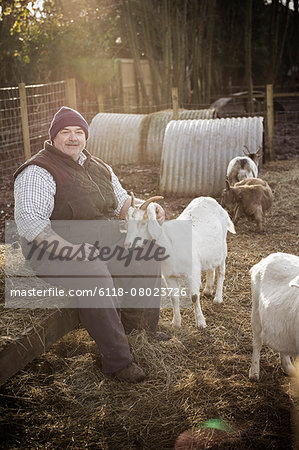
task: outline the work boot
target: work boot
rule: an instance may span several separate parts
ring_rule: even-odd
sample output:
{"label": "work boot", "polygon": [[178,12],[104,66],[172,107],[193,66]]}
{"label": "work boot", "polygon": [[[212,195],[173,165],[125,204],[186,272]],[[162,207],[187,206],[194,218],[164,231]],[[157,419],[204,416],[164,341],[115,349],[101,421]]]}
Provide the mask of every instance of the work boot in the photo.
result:
{"label": "work boot", "polygon": [[[136,383],[144,380],[146,376],[144,372],[136,363],[132,362],[126,367],[116,372],[112,373],[106,373],[105,375],[106,377],[111,379],[116,378],[122,381],[128,381],[126,382]],[[102,371],[102,363],[100,355],[96,355],[95,358],[95,363],[98,368]]]}
{"label": "work boot", "polygon": [[154,332],[150,332],[149,335],[153,340],[160,341],[166,341],[170,340],[170,336],[166,333],[161,331],[158,331]]}
{"label": "work boot", "polygon": [[131,383],[136,383],[144,380],[146,376],[143,370],[134,362],[132,362],[126,367],[112,374],[113,376],[114,377],[121,381],[125,381]]}
{"label": "work boot", "polygon": [[100,354],[96,354],[94,357],[94,361],[96,366],[101,370],[102,370],[102,361],[101,356]]}

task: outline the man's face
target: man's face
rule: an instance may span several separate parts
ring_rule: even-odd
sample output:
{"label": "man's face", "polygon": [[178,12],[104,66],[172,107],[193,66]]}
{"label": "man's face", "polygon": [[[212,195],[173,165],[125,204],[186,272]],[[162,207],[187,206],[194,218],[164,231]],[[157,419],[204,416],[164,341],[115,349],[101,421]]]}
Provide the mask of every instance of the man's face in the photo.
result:
{"label": "man's face", "polygon": [[55,137],[53,141],[55,147],[64,153],[70,156],[73,160],[77,161],[80,153],[84,148],[86,144],[86,138],[84,130],[78,126],[67,126],[59,131]]}

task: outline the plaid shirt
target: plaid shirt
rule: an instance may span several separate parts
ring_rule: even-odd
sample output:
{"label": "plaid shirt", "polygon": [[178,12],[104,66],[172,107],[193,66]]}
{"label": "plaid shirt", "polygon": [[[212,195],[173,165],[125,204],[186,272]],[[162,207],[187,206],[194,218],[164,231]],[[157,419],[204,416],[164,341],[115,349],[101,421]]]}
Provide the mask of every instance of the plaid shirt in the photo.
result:
{"label": "plaid shirt", "polygon": [[[39,233],[43,231],[50,223],[50,218],[54,208],[54,196],[56,192],[56,184],[52,176],[47,170],[36,165],[30,165],[23,170],[16,178],[14,187],[15,205],[15,219],[19,235],[26,238],[29,241],[33,241]],[[115,195],[118,201],[118,205],[115,211],[116,216],[118,216],[122,207],[129,196],[126,191],[121,185],[117,177],[110,166],[105,163],[111,174],[111,180]],[[86,159],[85,154],[81,153],[78,162],[82,166]]]}

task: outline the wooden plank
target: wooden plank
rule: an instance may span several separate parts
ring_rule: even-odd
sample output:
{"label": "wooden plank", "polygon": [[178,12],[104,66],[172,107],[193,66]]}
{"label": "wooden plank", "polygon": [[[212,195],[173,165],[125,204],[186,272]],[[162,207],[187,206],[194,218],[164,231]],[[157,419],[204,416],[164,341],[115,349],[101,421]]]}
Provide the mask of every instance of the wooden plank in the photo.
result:
{"label": "wooden plank", "polygon": [[179,110],[178,93],[178,89],[177,87],[173,87],[172,90],[172,96],[173,114],[173,120],[178,120],[179,114]]}
{"label": "wooden plank", "polygon": [[66,98],[67,106],[76,110],[77,108],[76,89],[76,83],[74,78],[68,78],[66,81]]}
{"label": "wooden plank", "polygon": [[123,112],[126,114],[130,113],[129,112],[129,98],[128,91],[124,89],[123,92]]}
{"label": "wooden plank", "polygon": [[275,98],[276,97],[295,97],[299,96],[299,92],[296,92],[292,93],[275,93],[273,94]]}
{"label": "wooden plank", "polygon": [[104,99],[102,94],[98,94],[97,99],[98,105],[98,109],[99,113],[105,112],[104,111]]}
{"label": "wooden plank", "polygon": [[7,344],[0,350],[0,386],[9,378],[14,375],[41,354],[47,351],[55,342],[77,326],[79,322],[77,310],[73,309],[64,309],[49,312],[49,316],[40,321],[40,323],[31,327],[15,341]]}
{"label": "wooden plank", "polygon": [[25,83],[20,83],[19,85],[20,103],[21,113],[22,135],[23,135],[24,153],[25,161],[31,157],[30,136],[29,132],[28,113],[27,107],[26,90]]}

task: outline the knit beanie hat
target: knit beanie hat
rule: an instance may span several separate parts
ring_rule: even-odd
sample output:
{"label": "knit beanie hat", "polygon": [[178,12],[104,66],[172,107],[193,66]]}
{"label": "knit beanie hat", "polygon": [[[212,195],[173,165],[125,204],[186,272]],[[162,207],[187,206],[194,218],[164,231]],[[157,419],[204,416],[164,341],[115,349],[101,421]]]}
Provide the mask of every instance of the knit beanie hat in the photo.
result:
{"label": "knit beanie hat", "polygon": [[60,130],[68,126],[78,126],[84,130],[87,140],[88,136],[88,124],[81,114],[75,110],[71,108],[63,106],[59,110],[54,116],[49,129],[49,134],[51,141],[52,141]]}

